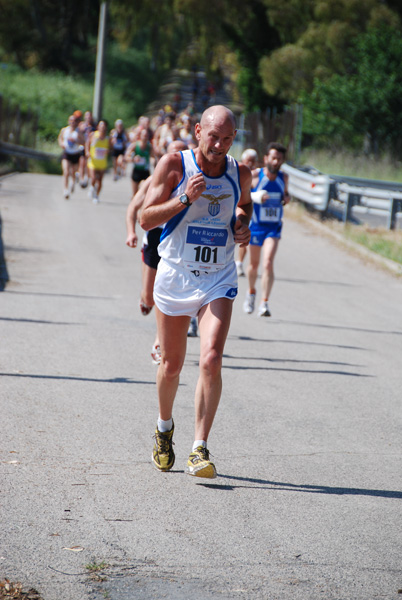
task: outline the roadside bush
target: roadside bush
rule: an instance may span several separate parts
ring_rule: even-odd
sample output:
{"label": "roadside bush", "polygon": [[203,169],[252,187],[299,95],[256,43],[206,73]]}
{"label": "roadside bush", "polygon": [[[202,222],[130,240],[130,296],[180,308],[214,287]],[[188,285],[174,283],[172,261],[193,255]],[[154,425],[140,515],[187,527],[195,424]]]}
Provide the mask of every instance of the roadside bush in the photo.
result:
{"label": "roadside bush", "polygon": [[[3,64],[0,68],[3,95],[9,100],[21,106],[22,110],[31,109],[39,112],[39,128],[38,135],[40,140],[55,141],[60,129],[67,124],[68,117],[74,110],[79,109],[83,111],[92,109],[94,78],[94,71],[75,75],[67,75],[59,71],[41,72],[35,69],[25,70],[13,64]],[[122,50],[115,44],[109,44],[105,68],[105,79],[103,105],[103,117],[107,119],[110,125],[119,117],[128,125],[132,125],[146,109],[148,103],[153,100],[159,83],[159,76],[152,72],[149,66],[149,60],[144,52],[134,49]],[[91,61],[87,58],[87,62],[83,61],[86,69]]]}

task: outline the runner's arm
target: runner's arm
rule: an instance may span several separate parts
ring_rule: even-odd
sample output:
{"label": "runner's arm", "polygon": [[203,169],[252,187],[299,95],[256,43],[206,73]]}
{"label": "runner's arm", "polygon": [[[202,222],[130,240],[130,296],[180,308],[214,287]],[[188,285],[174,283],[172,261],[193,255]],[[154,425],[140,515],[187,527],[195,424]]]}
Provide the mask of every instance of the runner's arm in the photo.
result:
{"label": "runner's arm", "polygon": [[90,158],[90,148],[94,132],[92,132],[89,136],[85,144],[85,151],[86,157]]}
{"label": "runner's arm", "polygon": [[239,243],[240,247],[247,246],[249,243],[251,235],[250,233],[249,224],[252,216],[253,208],[252,202],[250,194],[250,189],[252,181],[252,177],[250,169],[244,165],[239,165],[241,196],[236,209],[235,235],[234,238],[236,243]]}
{"label": "runner's arm", "polygon": [[62,128],[59,133],[58,138],[58,142],[59,146],[63,149],[65,148],[64,143],[64,134],[65,128]]}
{"label": "runner's arm", "polygon": [[147,192],[151,182],[151,177],[148,177],[146,181],[140,182],[140,186],[138,191],[133,197],[127,209],[126,218],[126,224],[127,232],[126,245],[133,248],[137,247],[138,239],[136,232],[137,215],[143,204]]}
{"label": "runner's arm", "polygon": [[125,161],[128,162],[133,162],[133,159],[132,154],[134,151],[136,146],[136,142],[131,142],[125,152],[124,157]]}
{"label": "runner's arm", "polygon": [[[172,192],[178,185],[182,177],[182,161],[180,152],[173,153],[164,155],[158,163],[152,176],[152,181],[146,197],[141,215],[141,227],[147,231],[163,224],[184,210],[187,207],[181,203],[178,195],[172,198],[170,198]],[[202,173],[198,173],[188,179],[185,191],[191,203],[195,202],[207,188]]]}
{"label": "runner's arm", "polygon": [[290,196],[288,190],[288,183],[289,179],[288,174],[284,173],[284,178],[285,188],[283,200],[283,204],[285,205],[289,203],[290,201]]}

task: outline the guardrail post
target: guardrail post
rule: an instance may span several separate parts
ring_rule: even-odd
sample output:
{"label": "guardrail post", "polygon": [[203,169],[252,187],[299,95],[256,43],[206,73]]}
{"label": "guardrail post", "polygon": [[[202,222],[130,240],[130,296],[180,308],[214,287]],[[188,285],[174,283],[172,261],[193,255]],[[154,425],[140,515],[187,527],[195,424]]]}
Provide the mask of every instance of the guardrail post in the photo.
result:
{"label": "guardrail post", "polygon": [[7,269],[4,253],[2,237],[2,226],[1,213],[0,216],[0,292],[4,290],[9,279]]}
{"label": "guardrail post", "polygon": [[351,219],[352,214],[351,210],[353,206],[358,205],[360,202],[361,195],[353,193],[348,193],[347,195],[347,199],[345,205],[345,210],[343,220],[344,224],[345,223]]}
{"label": "guardrail post", "polygon": [[4,139],[3,138],[3,129],[2,125],[4,121],[5,123],[5,115],[3,115],[3,97],[0,93],[0,140]]}
{"label": "guardrail post", "polygon": [[390,210],[388,214],[388,220],[387,225],[388,229],[393,230],[395,229],[396,225],[396,216],[397,212],[402,212],[402,203],[401,201],[394,198],[391,201],[390,206]]}

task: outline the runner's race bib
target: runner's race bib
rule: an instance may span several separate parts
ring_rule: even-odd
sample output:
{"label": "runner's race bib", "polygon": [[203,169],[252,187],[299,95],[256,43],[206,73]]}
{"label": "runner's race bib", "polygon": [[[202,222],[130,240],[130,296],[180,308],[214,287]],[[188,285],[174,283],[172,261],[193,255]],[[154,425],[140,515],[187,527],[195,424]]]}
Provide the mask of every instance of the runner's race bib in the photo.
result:
{"label": "runner's race bib", "polygon": [[260,211],[260,221],[263,222],[279,222],[281,218],[281,207],[277,206],[266,206],[268,207],[261,206]]}
{"label": "runner's race bib", "polygon": [[210,272],[221,270],[226,264],[226,247],[228,236],[228,230],[194,225],[189,225],[187,228],[186,240],[183,258],[185,267],[191,270],[211,271]]}
{"label": "runner's race bib", "polygon": [[104,159],[105,158],[107,153],[107,149],[105,148],[100,148],[96,147],[95,150],[95,159],[100,160]]}

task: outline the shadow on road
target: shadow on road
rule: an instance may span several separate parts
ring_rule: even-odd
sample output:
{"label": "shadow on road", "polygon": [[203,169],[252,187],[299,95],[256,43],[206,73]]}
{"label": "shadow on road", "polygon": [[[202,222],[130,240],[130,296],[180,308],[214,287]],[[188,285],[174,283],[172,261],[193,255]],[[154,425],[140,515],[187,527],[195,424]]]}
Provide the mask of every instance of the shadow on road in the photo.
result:
{"label": "shadow on road", "polygon": [[55,325],[82,325],[82,323],[78,323],[51,321],[34,319],[22,318],[0,317],[0,321],[6,321],[26,323],[44,324]]}
{"label": "shadow on road", "polygon": [[209,488],[229,491],[240,488],[274,490],[309,493],[337,495],[346,495],[367,496],[398,499],[402,499],[402,491],[384,490],[374,490],[359,488],[349,488],[312,485],[295,484],[259,479],[250,478],[218,474],[219,478],[254,484],[257,485],[248,485],[230,484],[226,485],[199,482],[198,485]]}
{"label": "shadow on road", "polygon": [[[299,327],[311,327],[323,329],[336,330],[352,331],[362,333],[376,334],[387,335],[402,335],[402,331],[394,330],[383,330],[369,329],[357,327],[343,325],[341,324],[337,325],[333,325],[322,323],[314,323],[295,321],[281,319],[273,322],[271,320],[270,323],[275,325],[280,324],[295,325]],[[246,336],[238,336],[238,339],[242,340],[259,341],[269,341],[264,339],[256,340],[250,337]]]}
{"label": "shadow on road", "polygon": [[296,345],[306,345],[326,347],[335,348],[347,349],[352,350],[367,351],[367,349],[360,347],[347,345],[337,344],[323,342],[319,342],[298,340],[289,340],[266,338],[254,338],[247,336],[230,336],[229,334],[229,339],[237,339],[241,341],[248,341],[270,343],[276,343]]}
{"label": "shadow on road", "polygon": [[25,295],[36,296],[56,297],[71,298],[83,299],[96,300],[115,300],[115,298],[110,296],[105,296],[107,297],[101,296],[84,295],[74,294],[60,293],[42,292],[31,292],[11,290],[7,290],[8,295],[9,294]]}
{"label": "shadow on road", "polygon": [[300,283],[305,284],[312,284],[317,285],[324,286],[349,287],[347,288],[354,287],[363,287],[356,284],[333,281],[317,280],[307,279],[287,278],[283,278],[277,277],[276,280],[282,282],[300,284]]}
{"label": "shadow on road", "polygon": [[333,330],[340,330],[353,331],[361,333],[377,334],[386,335],[402,335],[402,331],[383,330],[369,329],[357,327],[347,326],[341,324],[337,325],[331,325],[320,323],[311,323],[295,321],[281,320],[281,324],[282,323],[300,326],[321,328]]}
{"label": "shadow on road", "polygon": [[136,380],[129,378],[125,377],[103,378],[95,378],[72,376],[62,376],[38,374],[16,373],[0,373],[0,377],[30,378],[35,379],[61,380],[66,381],[77,381],[101,383],[118,383],[137,384],[141,384],[156,385],[156,381],[148,381]]}
{"label": "shadow on road", "polygon": [[[274,366],[270,367],[265,364],[260,366],[252,365],[248,366],[238,365],[223,365],[223,369],[230,369],[238,371],[256,370],[263,371],[281,371],[289,373],[298,373],[321,374],[340,375],[344,376],[370,378],[375,376],[373,375],[344,371],[327,369],[302,369],[282,367],[278,367]],[[273,362],[302,362],[321,363],[325,361],[294,361],[286,359],[272,359],[259,357],[257,358],[249,358],[249,360],[255,360]],[[333,363],[329,362],[325,364],[335,365],[344,363]],[[241,357],[241,360],[246,360],[246,357]]]}

